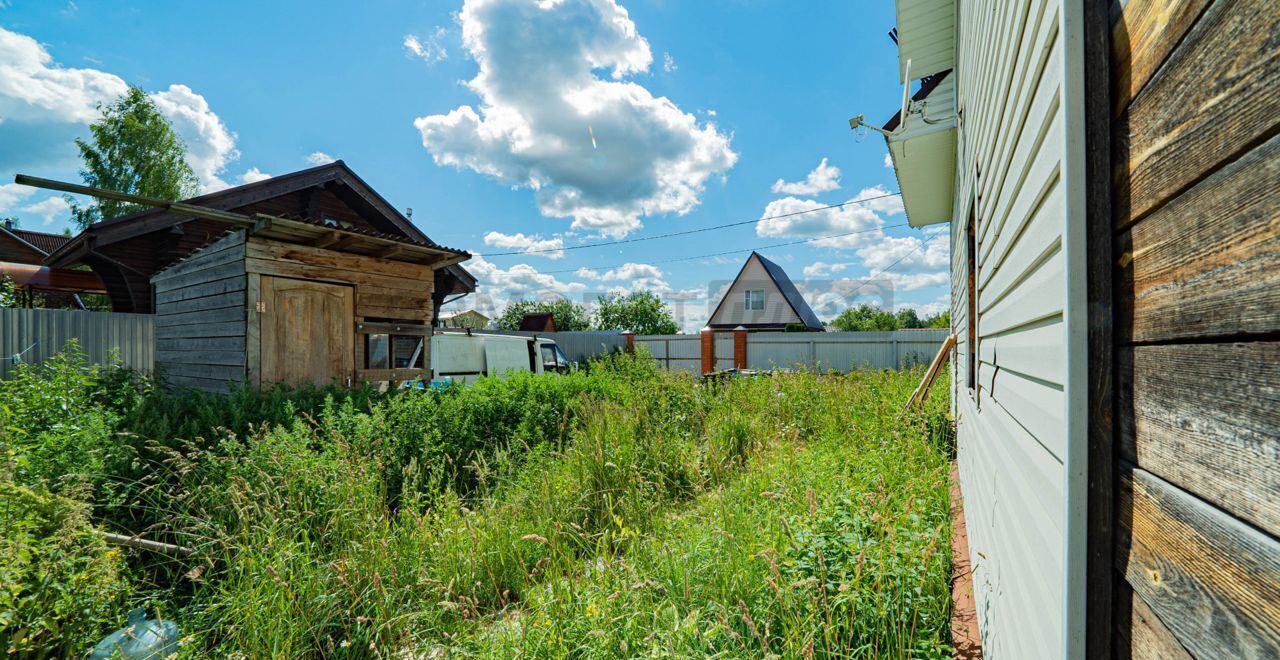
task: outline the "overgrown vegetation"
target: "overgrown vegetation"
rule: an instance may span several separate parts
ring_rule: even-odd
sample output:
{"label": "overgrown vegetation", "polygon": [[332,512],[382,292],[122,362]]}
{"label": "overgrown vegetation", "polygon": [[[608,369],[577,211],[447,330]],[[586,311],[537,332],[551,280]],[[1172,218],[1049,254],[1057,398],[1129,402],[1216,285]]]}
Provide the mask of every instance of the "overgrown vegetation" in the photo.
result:
{"label": "overgrown vegetation", "polygon": [[[440,391],[246,390],[227,397],[166,393],[135,373],[89,367],[69,353],[0,384],[4,463],[0,481],[0,550],[22,560],[0,564],[0,642],[18,656],[73,656],[122,623],[127,607],[141,605],[178,623],[184,634],[183,656],[465,656],[612,657],[643,655],[938,657],[947,656],[949,599],[948,442],[943,387],[924,413],[899,412],[920,373],[860,373],[845,377],[801,373],[704,385],[623,355],[592,364],[589,371],[561,376],[518,375]],[[94,529],[135,534],[196,549],[187,559],[104,546]]]}

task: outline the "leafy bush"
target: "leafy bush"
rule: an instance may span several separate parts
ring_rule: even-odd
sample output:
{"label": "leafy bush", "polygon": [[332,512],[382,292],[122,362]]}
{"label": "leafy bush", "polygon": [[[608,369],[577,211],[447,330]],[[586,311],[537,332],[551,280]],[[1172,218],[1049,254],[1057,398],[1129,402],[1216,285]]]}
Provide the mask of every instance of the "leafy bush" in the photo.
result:
{"label": "leafy bush", "polygon": [[87,505],[59,496],[40,492],[0,480],[0,594],[0,648],[20,657],[72,657],[80,655],[122,619],[131,586],[125,576],[125,562],[118,551],[107,546],[89,527]]}

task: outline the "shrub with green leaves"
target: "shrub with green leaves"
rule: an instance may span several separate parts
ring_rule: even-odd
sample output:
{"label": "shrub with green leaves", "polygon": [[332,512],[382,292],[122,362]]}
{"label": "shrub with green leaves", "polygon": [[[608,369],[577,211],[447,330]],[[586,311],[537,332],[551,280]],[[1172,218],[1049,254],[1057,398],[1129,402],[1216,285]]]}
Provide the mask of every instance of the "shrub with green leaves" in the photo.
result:
{"label": "shrub with green leaves", "polygon": [[16,657],[74,657],[82,654],[111,629],[121,624],[131,590],[121,552],[108,546],[90,530],[87,505],[69,499],[0,480],[0,648]]}

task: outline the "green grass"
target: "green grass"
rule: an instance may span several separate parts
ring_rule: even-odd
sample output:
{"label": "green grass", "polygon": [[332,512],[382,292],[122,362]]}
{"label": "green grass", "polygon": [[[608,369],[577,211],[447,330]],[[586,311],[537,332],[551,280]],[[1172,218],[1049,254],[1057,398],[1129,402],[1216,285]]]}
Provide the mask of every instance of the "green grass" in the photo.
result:
{"label": "green grass", "polygon": [[[521,376],[438,393],[242,392],[229,399],[165,394],[132,377],[109,371],[74,378],[74,363],[0,385],[10,401],[43,401],[41,382],[76,381],[69,401],[0,410],[11,467],[3,477],[21,486],[94,504],[93,524],[110,529],[147,527],[153,536],[197,547],[197,558],[181,562],[133,552],[120,578],[132,588],[130,600],[172,616],[188,636],[183,655],[301,656],[614,657],[641,655],[745,657],[939,657],[949,654],[948,424],[940,396],[923,413],[904,415],[900,409],[921,374],[864,372],[845,377],[798,373],[705,386],[624,357],[569,376]],[[48,641],[28,654],[78,652],[74,641],[46,633]],[[69,407],[89,421],[63,433],[54,411]],[[49,449],[71,444],[83,455],[79,463],[54,460]],[[109,616],[94,612],[101,634],[110,632]]]}

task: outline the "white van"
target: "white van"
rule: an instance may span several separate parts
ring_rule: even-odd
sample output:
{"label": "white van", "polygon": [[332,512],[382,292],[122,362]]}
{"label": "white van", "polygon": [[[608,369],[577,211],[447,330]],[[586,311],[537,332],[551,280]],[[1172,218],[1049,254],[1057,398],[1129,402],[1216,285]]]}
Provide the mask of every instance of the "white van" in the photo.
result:
{"label": "white van", "polygon": [[483,334],[460,332],[438,332],[431,337],[431,380],[433,384],[446,382],[471,383],[483,376],[500,377],[509,372],[527,371],[540,374],[550,372],[566,373],[570,368],[569,361],[553,340],[539,337]]}

